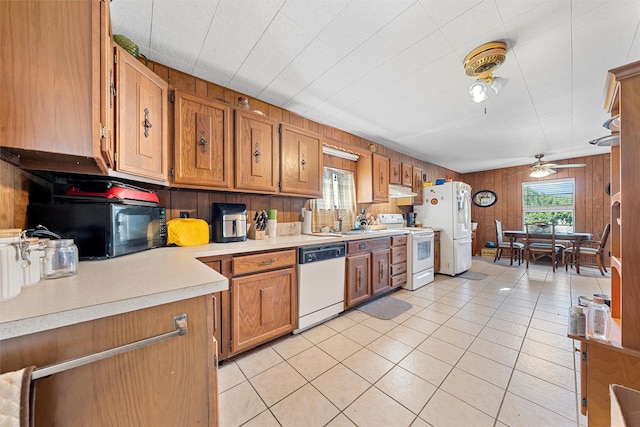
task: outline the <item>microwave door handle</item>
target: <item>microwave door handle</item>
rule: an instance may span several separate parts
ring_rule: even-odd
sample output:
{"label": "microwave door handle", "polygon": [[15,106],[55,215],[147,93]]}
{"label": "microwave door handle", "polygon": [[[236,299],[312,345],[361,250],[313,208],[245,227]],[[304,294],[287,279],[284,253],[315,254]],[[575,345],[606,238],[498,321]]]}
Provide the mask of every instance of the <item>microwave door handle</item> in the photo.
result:
{"label": "microwave door handle", "polygon": [[233,221],[232,219],[232,234],[233,236],[237,236],[237,225],[236,221],[238,221],[234,219]]}

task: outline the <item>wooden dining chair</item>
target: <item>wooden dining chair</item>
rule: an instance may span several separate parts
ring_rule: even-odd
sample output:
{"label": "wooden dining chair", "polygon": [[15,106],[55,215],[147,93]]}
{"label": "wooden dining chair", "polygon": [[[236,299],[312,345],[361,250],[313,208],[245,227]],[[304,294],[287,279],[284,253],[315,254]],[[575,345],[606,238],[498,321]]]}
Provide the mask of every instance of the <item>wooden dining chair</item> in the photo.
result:
{"label": "wooden dining chair", "polygon": [[[607,271],[606,267],[604,264],[604,252],[610,231],[610,224],[606,224],[603,230],[603,232],[599,241],[589,241],[584,244],[596,246],[595,247],[585,246],[580,246],[580,256],[593,259],[592,263],[586,263],[580,262],[580,267],[587,266],[592,266],[597,267],[602,275],[604,276]],[[565,268],[567,271],[570,264],[573,269],[573,265],[576,263],[575,252],[575,248],[569,248],[565,250]]]}
{"label": "wooden dining chair", "polygon": [[[564,245],[556,243],[555,224],[535,223],[533,224],[526,224],[525,250],[526,268],[528,268],[530,259],[534,262],[544,257],[550,257],[553,271],[554,273],[559,263],[563,261]],[[543,239],[530,237],[530,233],[539,232],[547,233],[550,228],[549,236]]]}
{"label": "wooden dining chair", "polygon": [[494,263],[501,258],[503,250],[509,252],[510,260],[510,265],[513,265],[514,258],[518,260],[518,266],[522,263],[523,259],[524,249],[524,244],[517,242],[505,242],[503,236],[503,232],[502,228],[501,221],[495,219],[496,229],[496,235],[497,247],[496,254],[494,258]]}

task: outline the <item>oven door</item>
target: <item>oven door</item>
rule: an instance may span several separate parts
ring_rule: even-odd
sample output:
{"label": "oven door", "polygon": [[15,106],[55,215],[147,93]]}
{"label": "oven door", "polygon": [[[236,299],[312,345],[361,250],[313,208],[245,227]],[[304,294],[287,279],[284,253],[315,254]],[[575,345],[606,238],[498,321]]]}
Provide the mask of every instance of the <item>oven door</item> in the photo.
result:
{"label": "oven door", "polygon": [[414,274],[434,267],[434,257],[433,253],[434,241],[434,233],[416,233],[412,235],[412,273]]}

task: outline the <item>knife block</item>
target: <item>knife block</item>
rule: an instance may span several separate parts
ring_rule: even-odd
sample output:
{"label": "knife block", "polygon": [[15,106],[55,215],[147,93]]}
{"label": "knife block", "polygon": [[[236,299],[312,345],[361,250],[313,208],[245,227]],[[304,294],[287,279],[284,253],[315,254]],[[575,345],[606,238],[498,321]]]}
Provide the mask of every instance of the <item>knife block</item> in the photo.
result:
{"label": "knife block", "polygon": [[251,224],[247,237],[250,239],[257,240],[261,240],[265,239],[265,230],[257,230],[255,224]]}

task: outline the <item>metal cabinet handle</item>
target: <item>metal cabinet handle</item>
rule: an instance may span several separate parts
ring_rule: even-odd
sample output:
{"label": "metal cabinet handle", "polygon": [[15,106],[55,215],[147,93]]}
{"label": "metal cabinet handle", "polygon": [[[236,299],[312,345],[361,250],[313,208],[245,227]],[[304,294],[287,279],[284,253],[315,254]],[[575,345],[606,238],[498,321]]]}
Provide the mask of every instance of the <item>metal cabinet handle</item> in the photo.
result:
{"label": "metal cabinet handle", "polygon": [[361,271],[358,271],[357,278],[357,290],[360,290],[362,287],[362,275]]}
{"label": "metal cabinet handle", "polygon": [[269,260],[265,260],[261,262],[261,265],[269,265],[274,263],[275,261],[275,259],[271,259]]}
{"label": "metal cabinet handle", "polygon": [[307,163],[305,159],[304,158],[304,154],[302,155],[301,168],[303,170],[305,170],[305,167]]}
{"label": "metal cabinet handle", "polygon": [[143,123],[144,129],[145,127],[144,135],[145,137],[149,137],[149,129],[152,128],[152,125],[150,121],[149,120],[149,111],[146,107],[144,110],[145,116]]}
{"label": "metal cabinet handle", "polygon": [[185,313],[174,317],[174,330],[170,332],[165,333],[116,347],[96,353],[36,369],[32,373],[31,379],[34,380],[81,366],[110,357],[120,354],[175,337],[183,336],[188,333],[187,316]]}
{"label": "metal cabinet handle", "polygon": [[382,283],[382,281],[384,277],[384,266],[381,261],[379,264],[379,279]]}
{"label": "metal cabinet handle", "polygon": [[206,147],[208,143],[208,142],[205,138],[205,131],[203,130],[201,130],[201,138],[199,142],[202,153],[205,153],[206,151]]}

